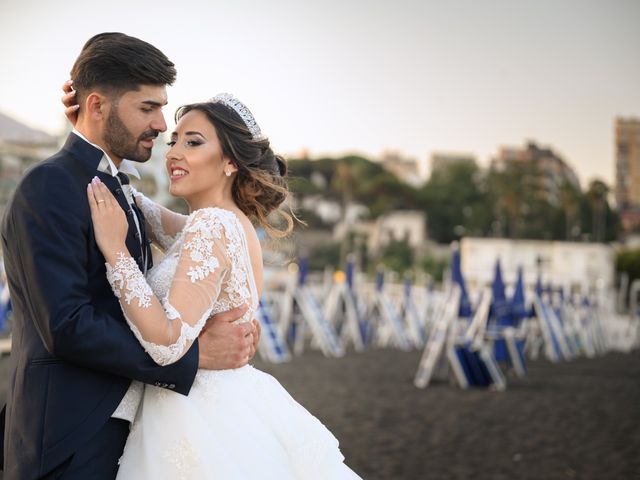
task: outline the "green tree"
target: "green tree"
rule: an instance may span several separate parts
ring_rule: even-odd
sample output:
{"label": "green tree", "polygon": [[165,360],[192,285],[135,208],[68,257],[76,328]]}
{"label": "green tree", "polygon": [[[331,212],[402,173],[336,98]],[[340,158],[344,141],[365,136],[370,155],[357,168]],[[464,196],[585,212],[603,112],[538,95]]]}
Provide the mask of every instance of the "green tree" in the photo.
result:
{"label": "green tree", "polygon": [[580,198],[582,194],[579,188],[569,182],[564,182],[560,190],[560,202],[564,220],[564,238],[567,240],[572,240],[577,238],[581,232],[580,219]]}
{"label": "green tree", "polygon": [[508,162],[502,170],[490,169],[487,180],[488,189],[491,193],[494,210],[494,217],[497,227],[493,230],[496,235],[512,238],[522,238],[532,235],[540,234],[541,229],[535,222],[537,215],[548,206],[538,190],[537,171],[532,164],[524,162]]}
{"label": "green tree", "polygon": [[[422,187],[416,189],[404,183],[377,163],[360,156],[351,155],[338,158],[294,159],[289,161],[290,187],[295,196],[320,195],[341,204],[343,215],[348,205],[358,203],[367,206],[372,219],[396,209],[415,209],[426,211],[429,236],[439,242],[447,243],[462,235],[541,239],[611,241],[616,239],[620,230],[620,219],[608,203],[609,188],[600,180],[593,181],[585,193],[568,182],[560,187],[557,198],[552,204],[544,176],[533,162],[507,162],[502,169],[481,170],[474,160],[462,160],[442,165],[433,170],[430,180]],[[305,212],[313,226],[322,228],[320,221],[309,213]],[[351,247],[345,244],[343,254]]]}
{"label": "green tree", "polygon": [[491,207],[489,201],[490,197],[484,185],[484,176],[474,160],[461,160],[456,162],[445,164],[433,171],[430,179],[418,193],[421,202],[427,214],[427,222],[430,237],[440,242],[450,242],[462,234],[483,236],[488,233],[491,222]]}
{"label": "green tree", "polygon": [[627,250],[622,250],[616,254],[616,271],[619,273],[627,273],[629,278],[629,283],[640,278],[640,249],[631,249]]}
{"label": "green tree", "polygon": [[434,281],[439,283],[443,281],[444,277],[444,273],[450,266],[450,261],[446,259],[440,259],[427,255],[420,260],[419,265],[426,273],[428,273],[433,280]]}
{"label": "green tree", "polygon": [[619,216],[611,207],[608,200],[609,194],[609,187],[601,180],[596,179],[591,181],[587,190],[584,195],[584,200],[582,204],[582,215],[583,231],[588,232],[592,241],[599,242],[603,242],[612,241],[617,239],[621,228]]}
{"label": "green tree", "polygon": [[382,250],[379,261],[389,269],[402,274],[414,268],[414,254],[406,239],[401,240],[391,240]]}
{"label": "green tree", "polygon": [[[379,163],[373,162],[363,157],[353,155],[334,159],[326,158],[316,160],[300,159],[289,160],[290,188],[296,194],[302,196],[321,194],[327,198],[340,202],[343,208],[354,202],[364,204],[373,210],[372,216],[376,217],[381,214],[398,208],[411,209],[420,207],[415,189],[401,181],[382,167]],[[313,174],[322,176],[325,186],[314,185],[311,179]]]}

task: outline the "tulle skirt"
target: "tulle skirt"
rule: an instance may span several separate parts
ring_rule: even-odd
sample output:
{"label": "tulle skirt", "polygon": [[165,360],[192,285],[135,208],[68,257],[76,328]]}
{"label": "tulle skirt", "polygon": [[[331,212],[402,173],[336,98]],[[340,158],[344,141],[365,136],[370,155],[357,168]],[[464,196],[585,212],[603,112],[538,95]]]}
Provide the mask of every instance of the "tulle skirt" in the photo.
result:
{"label": "tulle skirt", "polygon": [[213,371],[200,370],[188,397],[168,390],[147,385],[143,399],[126,444],[117,478],[121,480],[139,479],[198,480],[210,479],[236,480],[273,479],[336,480],[361,478],[343,463],[344,458],[338,449],[338,441],[324,425],[294,400],[272,376],[247,365],[236,370]]}

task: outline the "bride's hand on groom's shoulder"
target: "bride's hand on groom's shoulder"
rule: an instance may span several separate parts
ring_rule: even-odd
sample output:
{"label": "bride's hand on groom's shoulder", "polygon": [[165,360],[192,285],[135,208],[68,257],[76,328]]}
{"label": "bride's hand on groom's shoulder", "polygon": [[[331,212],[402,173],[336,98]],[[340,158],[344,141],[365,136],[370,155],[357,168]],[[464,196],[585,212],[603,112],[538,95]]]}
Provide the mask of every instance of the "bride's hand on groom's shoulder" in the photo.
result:
{"label": "bride's hand on groom's shoulder", "polygon": [[66,80],[62,86],[64,94],[61,98],[62,103],[65,107],[64,113],[67,118],[74,128],[77,121],[79,105],[76,98],[76,92],[73,88],[73,80]]}
{"label": "bride's hand on groom's shoulder", "polygon": [[128,223],[124,212],[113,195],[105,185],[95,176],[92,181],[87,187],[87,195],[91,213],[96,242],[107,262],[113,266],[116,262],[118,253],[128,253],[125,242],[128,228]]}

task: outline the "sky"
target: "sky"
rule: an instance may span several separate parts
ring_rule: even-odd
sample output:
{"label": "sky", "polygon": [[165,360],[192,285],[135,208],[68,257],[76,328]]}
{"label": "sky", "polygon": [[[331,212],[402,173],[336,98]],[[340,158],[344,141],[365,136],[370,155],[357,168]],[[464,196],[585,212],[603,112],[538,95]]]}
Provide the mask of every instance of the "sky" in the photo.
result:
{"label": "sky", "polygon": [[595,176],[611,183],[614,177],[614,120],[617,116],[640,117],[640,0],[472,0],[428,1],[333,0],[308,2],[291,0],[175,1],[124,0],[96,1],[0,0],[0,43],[2,47],[0,111],[28,125],[56,135],[65,128],[60,101],[60,87],[86,39],[102,31],[120,31],[144,39],[161,49],[178,67],[178,81],[168,90],[170,102],[165,113],[171,129],[174,110],[182,104],[206,99],[220,92],[232,92],[249,106],[276,151],[294,156],[305,148],[312,156],[358,152],[375,158],[390,150],[425,162],[434,153],[472,153],[485,166],[501,146],[521,146],[530,139],[553,149],[576,170],[584,186]]}

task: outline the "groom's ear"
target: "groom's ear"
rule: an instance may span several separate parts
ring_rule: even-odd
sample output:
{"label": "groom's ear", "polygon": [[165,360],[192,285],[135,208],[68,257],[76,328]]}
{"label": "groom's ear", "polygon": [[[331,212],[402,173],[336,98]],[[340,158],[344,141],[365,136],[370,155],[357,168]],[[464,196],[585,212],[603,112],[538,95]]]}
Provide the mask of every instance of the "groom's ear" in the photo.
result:
{"label": "groom's ear", "polygon": [[91,92],[87,97],[85,103],[85,111],[89,118],[95,121],[100,121],[107,117],[111,103],[106,96],[97,92]]}

